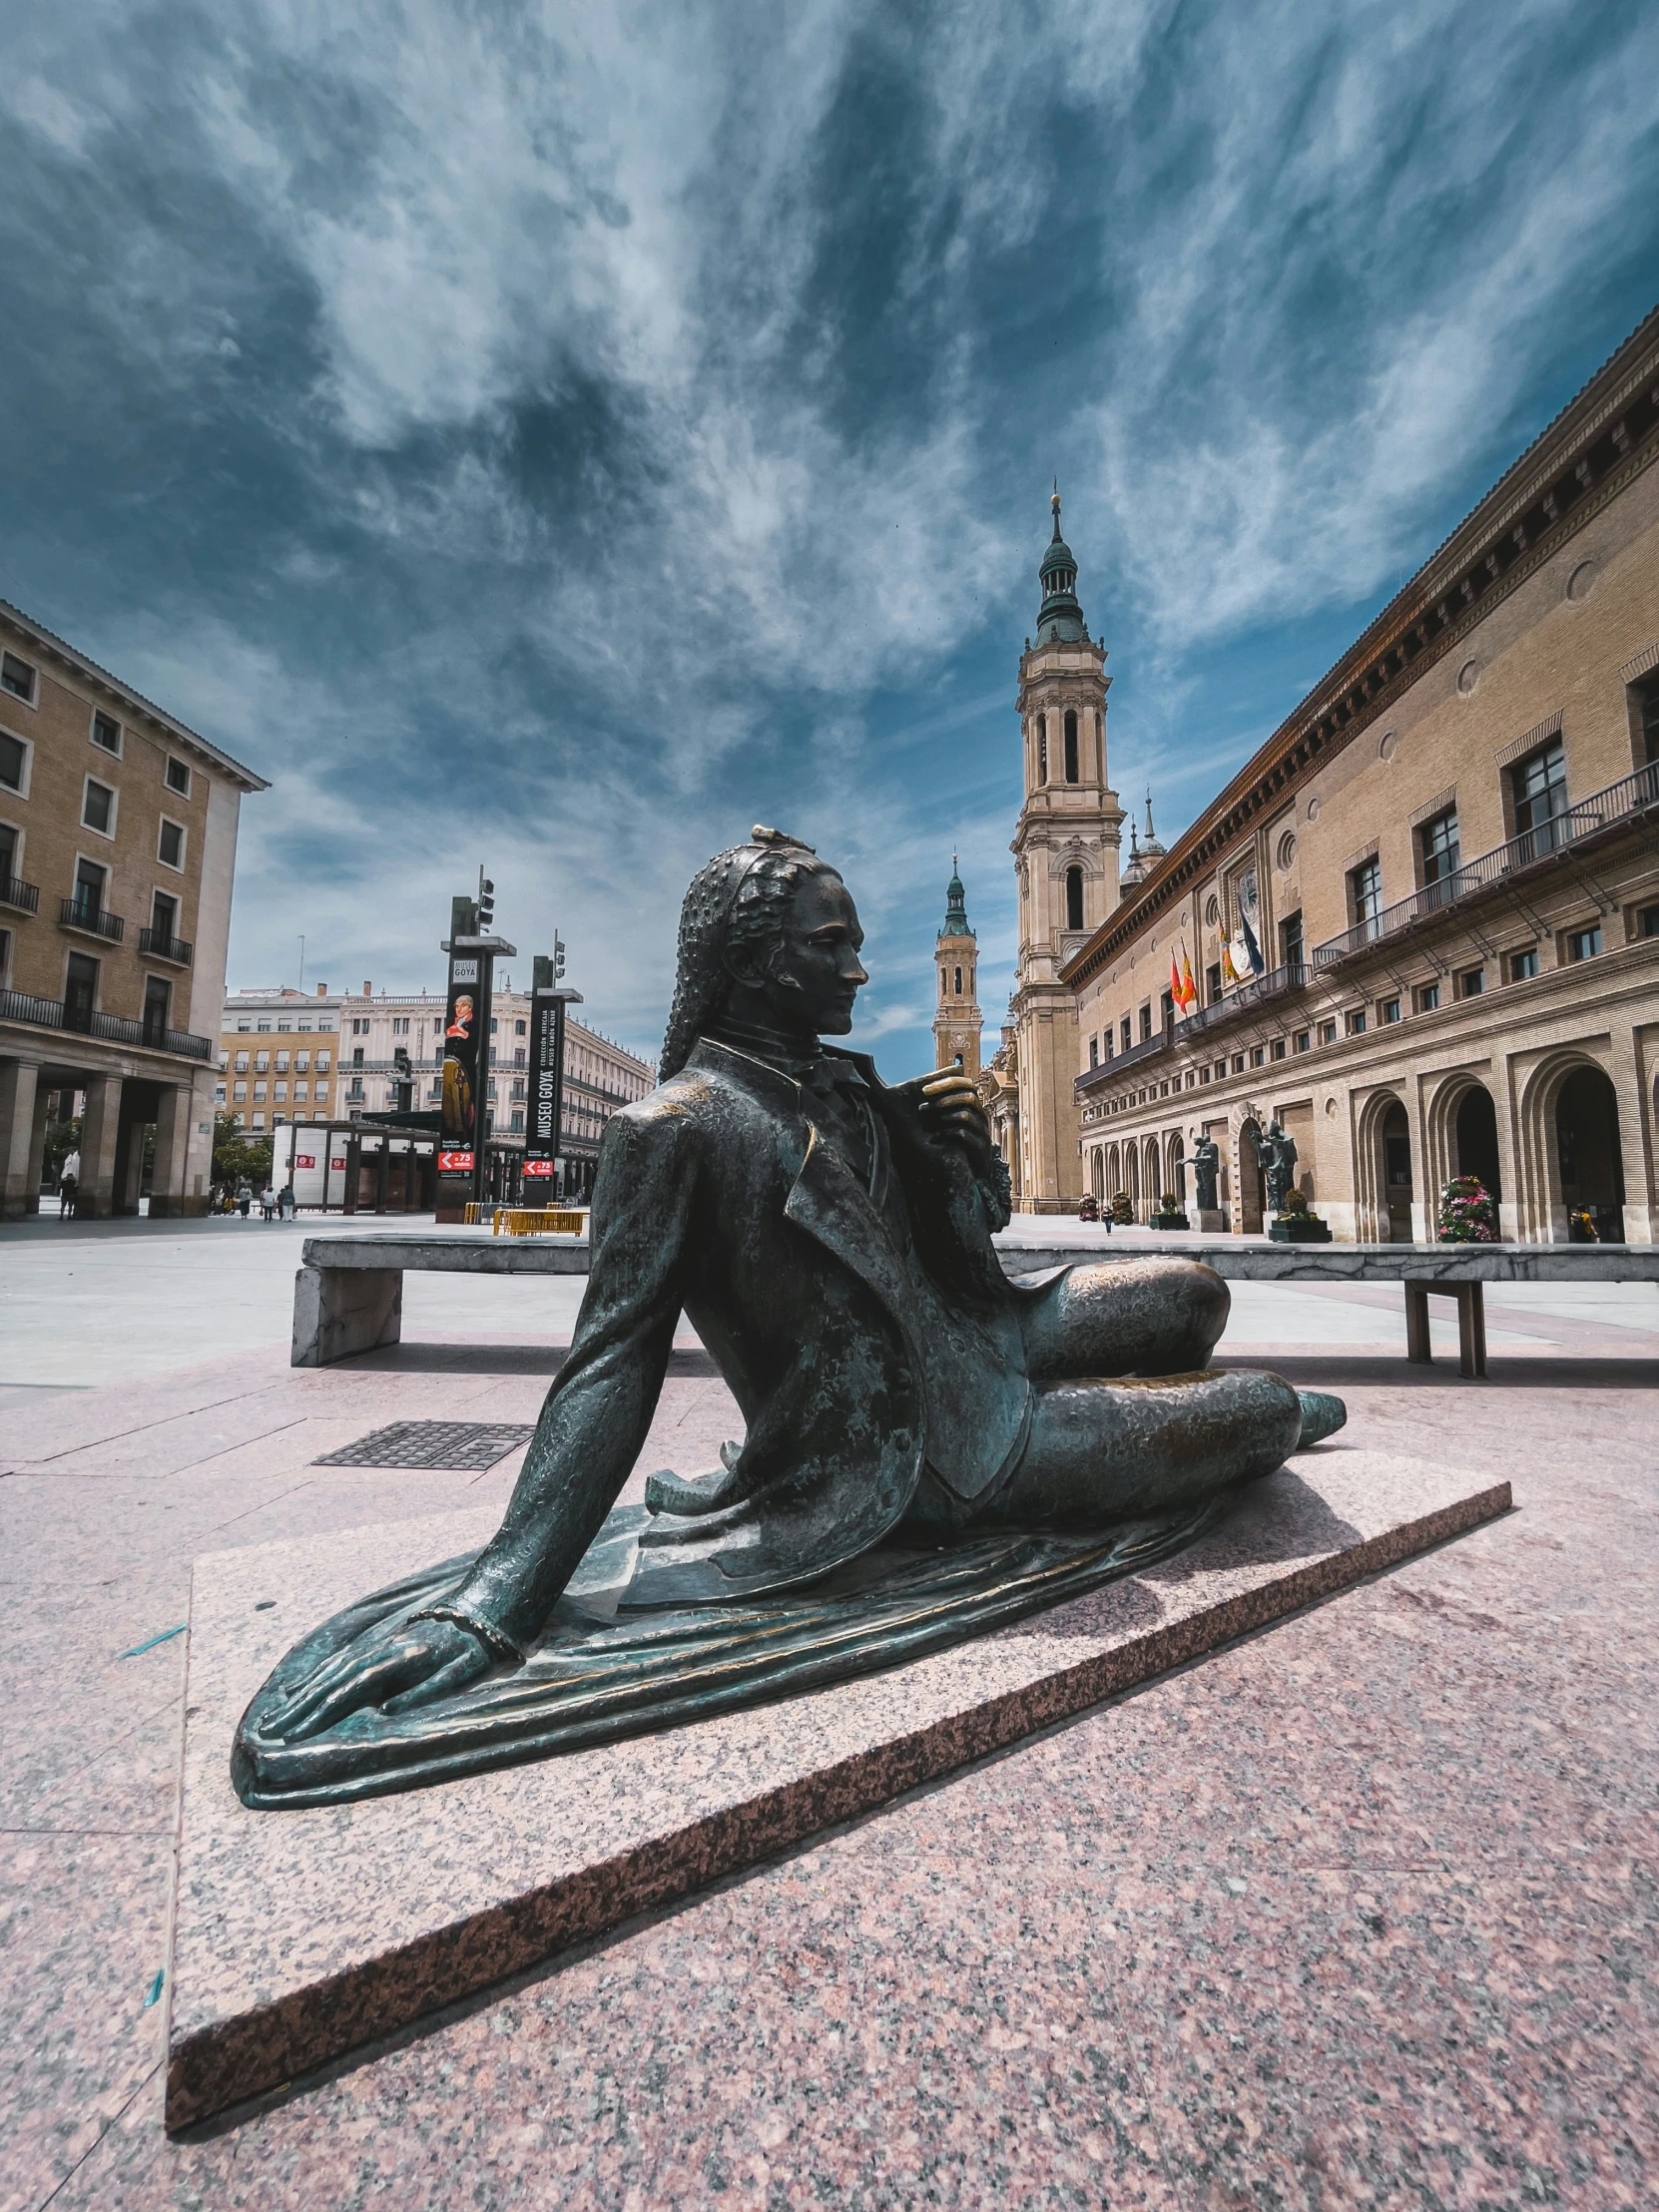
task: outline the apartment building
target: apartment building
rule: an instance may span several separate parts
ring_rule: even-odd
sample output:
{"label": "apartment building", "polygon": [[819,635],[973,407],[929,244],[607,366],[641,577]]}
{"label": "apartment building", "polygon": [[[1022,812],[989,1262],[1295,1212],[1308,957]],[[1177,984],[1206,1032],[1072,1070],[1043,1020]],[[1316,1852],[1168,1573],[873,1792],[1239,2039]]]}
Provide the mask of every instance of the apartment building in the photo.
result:
{"label": "apartment building", "polygon": [[153,1216],[205,1212],[211,1171],[214,1035],[223,992],[241,800],[267,782],[16,608],[0,600],[0,1212],[11,1219],[35,1212],[51,1103],[84,1096],[80,1210],[96,1216],[137,1212],[148,1131],[155,1130],[150,1209]]}
{"label": "apartment building", "polygon": [[[433,1110],[440,1100],[444,1002],[442,993],[376,991],[366,979],[360,992],[331,995],[322,987],[309,999],[297,990],[246,990],[226,998],[219,1048],[218,1103],[258,1133],[291,1121],[346,1122],[393,1109],[400,1051],[409,1056],[415,1109]],[[618,1107],[647,1094],[656,1080],[649,1065],[580,1022],[567,1019],[562,1115],[566,1194],[587,1194],[605,1124]],[[491,1015],[489,1094],[490,1129],[497,1138],[521,1140],[526,1126],[530,1005],[528,994],[511,988],[510,975],[499,978]]]}

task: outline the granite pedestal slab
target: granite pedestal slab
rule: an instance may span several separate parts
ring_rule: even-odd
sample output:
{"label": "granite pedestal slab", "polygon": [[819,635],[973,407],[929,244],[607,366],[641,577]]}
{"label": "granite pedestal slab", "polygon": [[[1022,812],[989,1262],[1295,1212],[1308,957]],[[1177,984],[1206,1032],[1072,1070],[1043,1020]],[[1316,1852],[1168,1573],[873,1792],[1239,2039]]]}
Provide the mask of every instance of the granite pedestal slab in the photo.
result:
{"label": "granite pedestal slab", "polygon": [[169,1990],[168,2126],[186,2126],[372,2040],[621,1922],[777,1852],[1508,1510],[1509,1485],[1435,1463],[1330,1444],[1257,1484],[1189,1550],[1022,1622],[892,1670],[767,1706],[396,1796],[306,1811],[250,1812],[229,1778],[232,1737],[247,1702],[299,1632],[365,1589],[489,1538],[498,1512],[450,1514],[199,1558],[193,1576],[178,1869]]}

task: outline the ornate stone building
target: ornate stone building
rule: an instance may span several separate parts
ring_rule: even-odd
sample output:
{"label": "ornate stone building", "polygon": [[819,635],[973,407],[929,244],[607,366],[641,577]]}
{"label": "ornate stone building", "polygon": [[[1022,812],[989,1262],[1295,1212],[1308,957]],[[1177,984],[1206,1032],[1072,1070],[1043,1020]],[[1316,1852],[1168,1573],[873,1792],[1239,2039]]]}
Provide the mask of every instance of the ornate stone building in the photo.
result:
{"label": "ornate stone building", "polygon": [[935,954],[938,983],[933,1029],[936,1068],[959,1067],[976,1078],[981,1072],[982,1015],[976,996],[977,940],[965,912],[965,892],[953,854],[953,872],[947,888],[947,907],[943,925],[937,935]]}
{"label": "ornate stone building", "polygon": [[[1654,1126],[1659,1060],[1659,310],[1655,311],[1519,459],[1210,806],[1081,940],[1062,930],[1045,966],[1021,875],[1020,1116],[1042,1087],[1023,1065],[1044,1020],[1069,1043],[1087,1187],[1104,1199],[1124,1190],[1143,1221],[1160,1192],[1189,1190],[1184,1170],[1201,1133],[1221,1147],[1221,1200],[1236,1233],[1264,1225],[1253,1138],[1275,1116],[1297,1142],[1299,1185],[1339,1239],[1431,1238],[1440,1190],[1451,1175],[1476,1173],[1498,1199],[1502,1235],[1527,1242],[1589,1235],[1647,1243],[1655,1237]],[[1054,837],[1053,814],[1034,815],[1030,736],[1019,850],[1028,864],[1038,822]],[[1199,1000],[1184,1013],[1173,1003],[1170,963],[1189,947]],[[1026,657],[1022,706],[1042,665],[1042,646]]]}
{"label": "ornate stone building", "polygon": [[1082,1193],[1079,1110],[1073,1082],[1078,1059],[1077,995],[1062,973],[1118,904],[1118,853],[1123,813],[1107,783],[1105,647],[1090,638],[1076,594],[1077,563],[1060,535],[1060,498],[1053,494],[1053,534],[1038,571],[1042,592],[1035,643],[1028,640],[1020,664],[1017,706],[1022,728],[1024,795],[1013,841],[1018,905],[1018,964],[1003,1048],[981,1089],[1010,1169],[1016,1211],[1043,1213],[1074,1211]]}

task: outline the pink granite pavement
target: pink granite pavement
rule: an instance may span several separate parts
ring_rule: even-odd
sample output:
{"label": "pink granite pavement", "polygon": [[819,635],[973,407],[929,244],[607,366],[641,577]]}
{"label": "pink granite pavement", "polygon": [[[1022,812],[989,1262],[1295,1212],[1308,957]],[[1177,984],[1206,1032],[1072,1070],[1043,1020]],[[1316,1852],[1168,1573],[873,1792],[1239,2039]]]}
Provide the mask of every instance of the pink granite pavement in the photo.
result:
{"label": "pink granite pavement", "polygon": [[[1203,2208],[1651,2206],[1659,2164],[1655,1660],[1659,1511],[1652,1360],[1498,1357],[1489,1386],[1367,1360],[1349,1366],[1353,1446],[1449,1459],[1511,1480],[1516,1512],[829,1836],[642,1921],[202,2131],[170,2142],[161,2129],[162,2003],[179,1741],[182,1638],[122,1657],[184,1619],[193,1555],[500,1500],[517,1455],[486,1477],[311,1467],[314,1456],[391,1417],[529,1418],[547,1364],[515,1353],[403,1350],[345,1370],[291,1374],[278,1353],[9,1411],[0,1459],[7,2003],[0,2095],[0,2207],[215,2207],[1144,2205]],[[671,1382],[648,1459],[704,1465],[734,1416],[694,1355]],[[1318,1361],[1298,1378],[1345,1383],[1341,1363]]]}

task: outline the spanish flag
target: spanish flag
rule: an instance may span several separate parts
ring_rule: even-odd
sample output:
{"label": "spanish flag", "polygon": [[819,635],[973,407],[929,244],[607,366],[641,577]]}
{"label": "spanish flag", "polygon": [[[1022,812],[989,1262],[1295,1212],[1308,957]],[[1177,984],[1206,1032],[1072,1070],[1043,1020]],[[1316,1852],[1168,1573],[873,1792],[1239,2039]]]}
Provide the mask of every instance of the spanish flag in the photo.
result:
{"label": "spanish flag", "polygon": [[1198,1003],[1198,993],[1186,948],[1183,943],[1182,959],[1184,1003],[1189,1013]]}
{"label": "spanish flag", "polygon": [[1221,948],[1221,958],[1220,962],[1224,983],[1236,983],[1239,979],[1231,957],[1229,943],[1224,939]]}

